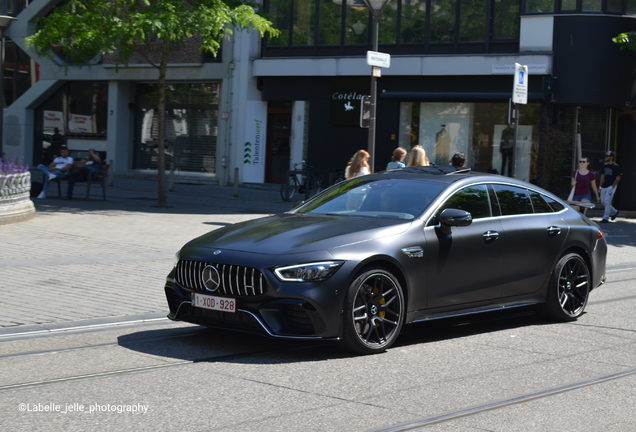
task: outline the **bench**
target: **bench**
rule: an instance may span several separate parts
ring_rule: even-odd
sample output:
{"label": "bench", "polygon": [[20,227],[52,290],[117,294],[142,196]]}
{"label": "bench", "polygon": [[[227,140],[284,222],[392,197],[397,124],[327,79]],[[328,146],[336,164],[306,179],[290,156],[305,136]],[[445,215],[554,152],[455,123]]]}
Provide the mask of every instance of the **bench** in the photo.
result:
{"label": "bench", "polygon": [[[106,184],[109,166],[105,161],[106,153],[107,152],[97,151],[98,155],[103,160],[99,172],[90,174],[87,180],[77,181],[74,185],[85,184],[87,188],[86,195],[86,199],[89,201],[91,185],[100,185],[102,188],[103,200],[106,201]],[[88,152],[79,150],[70,150],[69,155],[74,158],[74,163],[70,173],[71,174],[83,167],[88,157]],[[51,182],[57,182],[58,186],[58,196],[62,198],[62,191],[61,184],[63,181],[68,182],[68,177],[52,179]]]}

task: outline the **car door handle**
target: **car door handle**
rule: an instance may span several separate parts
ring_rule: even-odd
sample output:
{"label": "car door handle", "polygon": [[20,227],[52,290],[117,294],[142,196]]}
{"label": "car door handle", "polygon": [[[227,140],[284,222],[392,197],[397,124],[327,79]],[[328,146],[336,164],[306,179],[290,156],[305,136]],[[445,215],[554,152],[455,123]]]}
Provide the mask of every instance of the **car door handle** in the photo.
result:
{"label": "car door handle", "polygon": [[490,230],[483,234],[484,239],[487,241],[492,241],[496,240],[499,236],[499,233],[495,231],[490,231]]}
{"label": "car door handle", "polygon": [[561,228],[553,226],[551,226],[547,228],[547,232],[549,236],[553,236],[558,235],[561,233]]}

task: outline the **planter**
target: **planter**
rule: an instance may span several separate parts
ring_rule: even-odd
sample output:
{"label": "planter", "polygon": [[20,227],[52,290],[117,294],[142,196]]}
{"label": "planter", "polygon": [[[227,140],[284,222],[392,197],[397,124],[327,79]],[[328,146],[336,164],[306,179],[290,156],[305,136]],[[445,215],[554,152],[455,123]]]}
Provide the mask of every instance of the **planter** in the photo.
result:
{"label": "planter", "polygon": [[30,171],[25,173],[4,175],[0,173],[0,225],[28,220],[35,216],[35,208],[30,198],[31,178]]}

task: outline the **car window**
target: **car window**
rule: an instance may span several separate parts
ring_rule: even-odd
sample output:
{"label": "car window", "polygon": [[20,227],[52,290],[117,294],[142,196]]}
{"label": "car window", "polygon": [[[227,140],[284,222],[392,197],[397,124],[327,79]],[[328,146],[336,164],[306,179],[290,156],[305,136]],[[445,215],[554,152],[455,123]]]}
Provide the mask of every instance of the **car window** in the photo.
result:
{"label": "car window", "polygon": [[320,195],[297,209],[296,213],[307,214],[323,214],[349,216],[402,219],[411,220],[419,216],[440,193],[444,185],[419,181],[395,179],[371,180],[361,177],[344,182]]}
{"label": "car window", "polygon": [[503,216],[522,214],[532,214],[534,211],[526,188],[508,185],[494,184],[493,186],[496,192],[500,207]]}
{"label": "car window", "polygon": [[491,207],[492,215],[496,217],[497,216],[501,216],[501,212],[500,207],[494,188],[492,184],[488,185],[488,190]]}
{"label": "car window", "polygon": [[466,187],[458,191],[449,198],[439,209],[436,213],[437,217],[444,209],[451,208],[463,210],[471,213],[473,219],[491,217],[491,208],[488,191],[486,185],[476,185],[474,186]]}
{"label": "car window", "polygon": [[541,195],[549,205],[550,205],[554,212],[558,212],[564,209],[565,208],[562,204],[550,197],[546,195],[541,194]]}
{"label": "car window", "polygon": [[530,191],[530,195],[534,210],[535,213],[549,213],[554,212],[552,208],[544,198],[544,196],[538,192]]}

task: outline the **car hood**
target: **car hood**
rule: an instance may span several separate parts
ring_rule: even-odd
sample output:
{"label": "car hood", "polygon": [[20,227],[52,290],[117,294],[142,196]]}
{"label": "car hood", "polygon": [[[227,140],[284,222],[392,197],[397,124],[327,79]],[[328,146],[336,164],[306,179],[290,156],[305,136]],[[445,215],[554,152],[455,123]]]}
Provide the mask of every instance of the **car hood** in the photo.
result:
{"label": "car hood", "polygon": [[188,242],[187,247],[200,248],[210,248],[276,255],[283,254],[309,252],[328,249],[397,234],[406,230],[412,221],[372,218],[322,215],[283,214],[239,223],[218,229]]}

